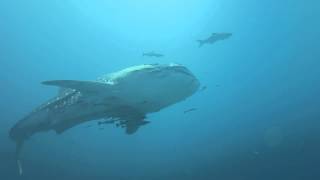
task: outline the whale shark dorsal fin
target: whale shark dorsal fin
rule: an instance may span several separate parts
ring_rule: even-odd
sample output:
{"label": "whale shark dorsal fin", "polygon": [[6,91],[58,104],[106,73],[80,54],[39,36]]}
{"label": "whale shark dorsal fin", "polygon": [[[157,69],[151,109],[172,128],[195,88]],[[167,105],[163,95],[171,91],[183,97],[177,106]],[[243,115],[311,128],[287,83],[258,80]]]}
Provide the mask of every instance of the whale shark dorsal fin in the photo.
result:
{"label": "whale shark dorsal fin", "polygon": [[41,84],[53,86],[57,86],[61,88],[65,88],[74,89],[79,91],[83,93],[101,93],[105,92],[109,90],[111,85],[104,83],[92,81],[87,81],[69,80],[54,80],[50,81],[45,81]]}

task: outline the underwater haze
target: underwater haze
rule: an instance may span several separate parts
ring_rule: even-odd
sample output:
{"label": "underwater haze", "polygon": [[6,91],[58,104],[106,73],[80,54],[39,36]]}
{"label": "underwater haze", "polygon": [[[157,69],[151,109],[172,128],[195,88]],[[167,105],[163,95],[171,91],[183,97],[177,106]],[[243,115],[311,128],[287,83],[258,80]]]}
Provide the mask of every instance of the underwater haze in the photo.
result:
{"label": "underwater haze", "polygon": [[[320,179],[320,95],[320,0],[271,0],[267,1],[249,0],[92,0],[53,0],[49,1],[37,0],[0,0],[0,81],[1,85],[0,156],[0,180],[26,180],[98,180],[102,179],[123,180],[310,180]],[[151,123],[142,127],[134,135],[126,135],[124,130],[113,125],[98,126],[99,120],[87,122],[74,127],[61,134],[50,131],[36,134],[26,141],[21,153],[24,172],[20,177],[17,167],[14,142],[9,138],[9,131],[14,125],[41,104],[57,94],[58,88],[41,85],[42,81],[63,79],[80,80],[93,80],[102,75],[140,64],[168,64],[173,62],[184,65],[197,77],[201,84],[200,90],[189,98],[155,113],[149,114],[147,118]],[[210,43],[210,36],[214,33],[231,33],[231,37]],[[207,40],[206,44],[199,46],[199,40]]]}

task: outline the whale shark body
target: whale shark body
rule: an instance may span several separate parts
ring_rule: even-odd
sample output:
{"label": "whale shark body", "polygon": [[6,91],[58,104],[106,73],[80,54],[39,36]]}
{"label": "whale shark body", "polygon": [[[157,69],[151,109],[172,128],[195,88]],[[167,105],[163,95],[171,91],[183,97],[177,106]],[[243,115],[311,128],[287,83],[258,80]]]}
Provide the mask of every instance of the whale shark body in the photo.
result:
{"label": "whale shark body", "polygon": [[19,173],[22,174],[22,169],[19,155],[24,142],[35,133],[52,130],[59,134],[75,126],[88,121],[103,119],[111,119],[110,122],[120,124],[125,130],[126,134],[134,134],[140,127],[149,123],[146,119],[147,114],[157,112],[164,108],[183,100],[195,93],[198,89],[200,84],[196,77],[184,66],[176,64],[168,64],[164,65],[158,64],[149,64],[147,65],[140,65],[127,68],[120,71],[103,76],[94,81],[62,80],[44,81],[43,85],[56,86],[60,88],[59,94],[55,97],[37,108],[32,112],[14,125],[8,134],[16,143],[17,162],[19,169]]}

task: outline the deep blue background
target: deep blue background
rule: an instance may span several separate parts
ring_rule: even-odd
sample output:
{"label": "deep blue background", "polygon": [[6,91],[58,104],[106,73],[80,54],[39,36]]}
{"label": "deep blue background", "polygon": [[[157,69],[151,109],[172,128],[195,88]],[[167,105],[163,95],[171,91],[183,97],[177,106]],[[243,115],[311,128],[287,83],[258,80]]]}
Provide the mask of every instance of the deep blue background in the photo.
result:
{"label": "deep blue background", "polygon": [[[320,110],[320,49],[320,0],[272,0],[268,1],[248,0],[117,0],[54,0],[50,1],[36,0],[0,0],[0,81],[1,85],[0,118],[0,180],[28,179],[33,180],[51,179],[68,180],[73,178],[82,179],[98,179],[177,180],[195,179],[244,180],[257,179],[262,180],[279,179],[283,180],[320,179]],[[57,89],[40,85],[43,80],[62,79],[91,80],[103,74],[119,70],[132,65],[155,62],[160,63],[178,62],[189,67],[207,89],[194,95],[186,101],[149,116],[150,125],[141,128],[137,134],[128,136],[121,130],[109,125],[102,131],[93,122],[76,127],[61,135],[50,132],[36,135],[29,140],[23,150],[24,176],[18,178],[14,155],[14,144],[8,137],[8,131],[16,122],[44,101],[55,95]],[[196,40],[208,37],[213,32],[230,32],[234,35],[227,40],[199,48]],[[141,53],[153,50],[165,54],[164,58],[143,58]],[[182,111],[193,107],[199,110],[186,114]],[[89,124],[95,125],[90,128],[85,128]]]}

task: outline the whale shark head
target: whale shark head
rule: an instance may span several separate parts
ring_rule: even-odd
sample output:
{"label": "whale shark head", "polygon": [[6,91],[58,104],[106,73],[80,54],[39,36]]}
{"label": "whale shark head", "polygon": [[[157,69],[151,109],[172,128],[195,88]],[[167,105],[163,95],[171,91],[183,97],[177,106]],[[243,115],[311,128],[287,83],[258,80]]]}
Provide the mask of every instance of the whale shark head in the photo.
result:
{"label": "whale shark head", "polygon": [[[172,63],[170,64],[148,64],[135,66],[124,69],[115,73],[109,74],[100,80],[112,84],[119,93],[117,96],[121,97],[129,104],[137,108],[141,111],[145,113],[155,112],[160,110],[165,107],[183,100],[195,93],[199,89],[200,84],[197,78],[193,75],[191,71],[184,66],[179,64]],[[151,103],[153,106],[142,105],[138,103],[142,100]]]}

